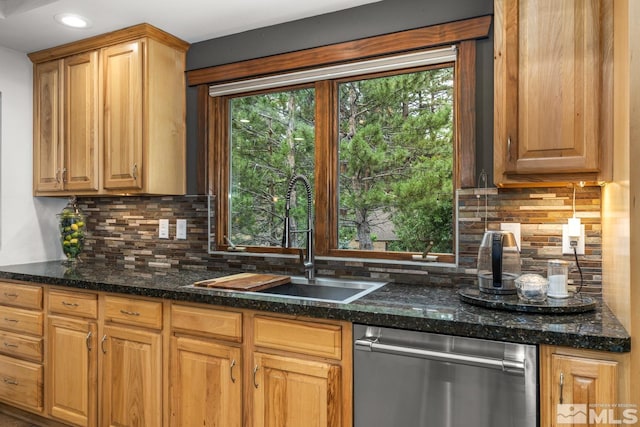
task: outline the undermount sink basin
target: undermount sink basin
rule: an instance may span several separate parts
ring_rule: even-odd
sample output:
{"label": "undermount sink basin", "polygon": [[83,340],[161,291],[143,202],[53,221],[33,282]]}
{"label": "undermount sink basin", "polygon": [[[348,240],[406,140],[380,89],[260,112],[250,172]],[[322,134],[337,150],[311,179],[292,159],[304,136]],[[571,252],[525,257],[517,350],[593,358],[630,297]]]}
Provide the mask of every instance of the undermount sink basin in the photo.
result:
{"label": "undermount sink basin", "polygon": [[379,282],[364,280],[338,279],[328,278],[315,278],[311,283],[304,277],[293,276],[291,283],[284,284],[269,288],[257,292],[263,294],[271,294],[291,298],[339,303],[350,303],[384,286],[387,282]]}
{"label": "undermount sink basin", "polygon": [[[303,300],[320,301],[346,304],[352,302],[384,286],[388,282],[332,278],[316,278],[310,283],[305,277],[299,276],[291,276],[291,283],[279,285],[266,289],[258,291],[240,291],[229,289],[198,287],[201,290],[224,291],[241,293],[246,294],[255,294],[272,295],[284,298]],[[183,285],[188,288],[196,288],[195,284]]]}

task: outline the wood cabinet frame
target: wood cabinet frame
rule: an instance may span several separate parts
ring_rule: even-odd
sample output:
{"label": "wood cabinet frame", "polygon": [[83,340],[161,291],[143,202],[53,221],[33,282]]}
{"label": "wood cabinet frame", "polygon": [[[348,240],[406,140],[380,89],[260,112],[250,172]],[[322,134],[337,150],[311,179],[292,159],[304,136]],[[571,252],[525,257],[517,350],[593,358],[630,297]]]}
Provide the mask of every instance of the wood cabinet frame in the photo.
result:
{"label": "wood cabinet frame", "polygon": [[[592,184],[610,180],[612,175],[613,99],[613,2],[609,0],[582,2],[547,2],[560,12],[571,7],[576,27],[570,33],[571,24],[557,24],[560,14],[549,16],[544,9],[542,2],[526,2],[522,0],[495,0],[494,58],[494,183],[501,187],[564,186],[568,183],[582,181]],[[554,28],[563,28],[566,32],[557,40],[545,40],[545,32],[531,40],[521,33],[527,23]],[[567,89],[567,94],[555,93],[543,77],[563,75],[565,79],[557,78]],[[556,53],[557,61],[533,61],[538,51]],[[526,83],[532,66],[538,66],[536,77],[544,75],[529,88]],[[562,57],[563,41],[565,45],[573,43],[574,51],[568,58]],[[521,17],[525,10],[536,11],[527,19]]]}
{"label": "wood cabinet frame", "polygon": [[[189,44],[148,24],[138,25],[56,47],[28,54],[34,66],[34,196],[80,195],[173,194],[180,195],[186,193],[186,102],[184,70],[186,54]],[[73,65],[78,69],[74,81],[68,78]]]}

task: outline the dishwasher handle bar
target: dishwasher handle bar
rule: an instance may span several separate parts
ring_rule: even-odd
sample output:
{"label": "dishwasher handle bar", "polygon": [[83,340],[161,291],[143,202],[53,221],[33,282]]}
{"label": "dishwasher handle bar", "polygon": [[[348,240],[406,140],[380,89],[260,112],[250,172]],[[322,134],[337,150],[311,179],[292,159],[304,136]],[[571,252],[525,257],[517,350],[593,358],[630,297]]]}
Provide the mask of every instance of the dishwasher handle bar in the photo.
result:
{"label": "dishwasher handle bar", "polygon": [[479,367],[499,370],[513,374],[524,375],[525,371],[525,361],[510,360],[446,352],[392,345],[380,343],[377,339],[374,341],[363,338],[355,341],[355,349],[362,351],[379,352],[398,355],[421,358],[445,362],[461,364]]}

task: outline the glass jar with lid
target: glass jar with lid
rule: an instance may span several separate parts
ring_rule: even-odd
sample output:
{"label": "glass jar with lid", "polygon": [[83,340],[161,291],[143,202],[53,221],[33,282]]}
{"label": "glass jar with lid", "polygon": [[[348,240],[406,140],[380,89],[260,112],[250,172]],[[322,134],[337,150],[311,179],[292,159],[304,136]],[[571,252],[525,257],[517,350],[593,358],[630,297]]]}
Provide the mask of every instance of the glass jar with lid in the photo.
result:
{"label": "glass jar with lid", "polygon": [[549,284],[547,295],[552,298],[565,298],[569,297],[568,288],[567,289],[569,266],[569,262],[563,260],[555,259],[548,261],[548,266],[547,277]]}

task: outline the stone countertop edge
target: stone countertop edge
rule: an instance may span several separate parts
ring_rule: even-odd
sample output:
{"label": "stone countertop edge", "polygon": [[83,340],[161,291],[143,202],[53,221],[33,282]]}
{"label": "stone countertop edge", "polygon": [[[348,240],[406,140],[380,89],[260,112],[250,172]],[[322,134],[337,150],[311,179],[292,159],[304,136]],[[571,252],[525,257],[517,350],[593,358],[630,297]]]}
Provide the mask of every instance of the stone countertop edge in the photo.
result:
{"label": "stone countertop edge", "polygon": [[0,266],[0,279],[35,283],[95,291],[108,292],[263,311],[325,319],[342,320],[369,325],[528,344],[544,344],[613,352],[630,352],[631,339],[627,332],[600,297],[596,296],[598,302],[595,311],[576,314],[540,314],[506,311],[475,306],[461,301],[457,293],[460,287],[469,286],[473,279],[459,286],[444,287],[440,286],[391,283],[349,304],[343,304],[287,298],[263,294],[185,287],[197,281],[237,273],[236,271],[218,271],[195,269],[128,268],[121,265],[108,265],[98,262],[82,263],[76,268],[65,267],[60,261]]}

